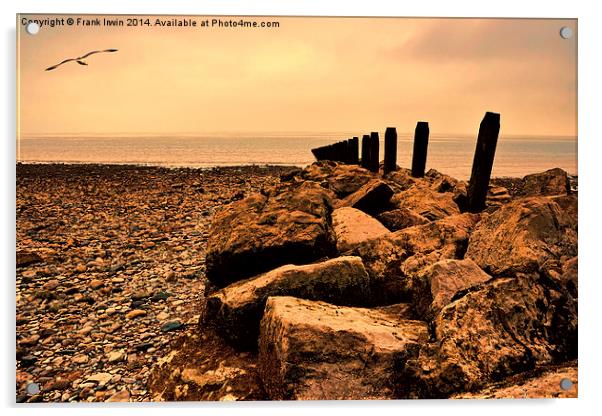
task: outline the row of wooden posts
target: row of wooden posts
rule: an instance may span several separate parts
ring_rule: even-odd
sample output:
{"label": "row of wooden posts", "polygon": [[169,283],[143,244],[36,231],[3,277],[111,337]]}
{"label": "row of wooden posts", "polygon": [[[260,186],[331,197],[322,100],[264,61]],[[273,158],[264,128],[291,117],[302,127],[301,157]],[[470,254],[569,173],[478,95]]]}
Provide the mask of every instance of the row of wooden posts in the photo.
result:
{"label": "row of wooden posts", "polygon": [[[487,112],[480,125],[467,194],[466,210],[470,212],[479,212],[485,209],[488,189],[500,127],[500,114]],[[361,142],[361,159],[359,153],[359,136],[330,145],[317,148],[311,150],[318,161],[323,160],[337,161],[348,164],[358,164],[375,173],[379,173],[379,132],[373,132],[369,135],[363,135]],[[429,126],[427,122],[419,121],[416,126],[414,137],[411,173],[413,177],[423,177],[425,173],[429,135]],[[397,133],[395,127],[388,127],[385,132],[383,174],[385,175],[397,169]]]}

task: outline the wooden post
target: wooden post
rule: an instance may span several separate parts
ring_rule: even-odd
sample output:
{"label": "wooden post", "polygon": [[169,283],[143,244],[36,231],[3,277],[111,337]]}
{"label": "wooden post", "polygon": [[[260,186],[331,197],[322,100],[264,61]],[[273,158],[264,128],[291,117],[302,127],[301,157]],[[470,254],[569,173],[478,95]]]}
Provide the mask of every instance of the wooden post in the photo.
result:
{"label": "wooden post", "polygon": [[370,156],[370,164],[369,169],[373,172],[378,173],[379,169],[379,137],[378,132],[371,132],[370,139],[369,144],[370,142],[370,148],[369,152]]}
{"label": "wooden post", "polygon": [[384,155],[384,166],[383,170],[385,175],[391,172],[396,170],[397,166],[397,133],[395,127],[388,127],[385,132]]}
{"label": "wooden post", "polygon": [[366,135],[363,135],[362,140],[362,146],[361,163],[361,167],[366,168],[364,169],[369,169],[370,165],[370,136]]}
{"label": "wooden post", "polygon": [[348,142],[350,142],[351,152],[351,159],[350,163],[352,164],[356,164],[356,166],[359,162],[359,139],[358,137],[354,137]]}
{"label": "wooden post", "polygon": [[500,127],[500,114],[497,113],[487,112],[481,122],[474,156],[471,176],[468,187],[468,204],[467,209],[469,212],[476,213],[485,209],[488,190]]}
{"label": "wooden post", "polygon": [[412,169],[412,177],[424,177],[427,155],[429,132],[429,127],[428,122],[419,121],[416,126],[413,146]]}

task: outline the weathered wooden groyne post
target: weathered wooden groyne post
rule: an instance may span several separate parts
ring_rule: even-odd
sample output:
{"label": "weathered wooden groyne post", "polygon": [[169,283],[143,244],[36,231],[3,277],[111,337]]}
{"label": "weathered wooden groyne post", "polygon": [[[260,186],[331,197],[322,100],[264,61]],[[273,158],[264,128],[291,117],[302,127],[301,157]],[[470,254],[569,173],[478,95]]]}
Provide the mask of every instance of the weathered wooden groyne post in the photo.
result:
{"label": "weathered wooden groyne post", "polygon": [[351,139],[349,139],[349,143],[351,150],[350,162],[348,163],[354,164],[358,164],[359,162],[359,139],[358,137],[354,137]]}
{"label": "weathered wooden groyne post", "polygon": [[370,164],[368,169],[373,172],[378,173],[379,169],[379,137],[378,132],[371,132],[369,140],[369,146]]}
{"label": "weathered wooden groyne post", "polygon": [[416,126],[414,138],[412,162],[411,175],[414,177],[424,177],[426,164],[428,146],[429,132],[429,127],[428,122],[419,121]]}
{"label": "weathered wooden groyne post", "polygon": [[487,111],[480,125],[473,162],[471,175],[468,187],[467,198],[467,211],[475,213],[482,211],[486,206],[486,201],[495,153],[500,127],[500,114]]}
{"label": "weathered wooden groyne post", "polygon": [[367,135],[363,135],[362,140],[361,166],[362,167],[366,169],[369,169],[370,165],[370,136]]}
{"label": "weathered wooden groyne post", "polygon": [[397,166],[397,133],[395,127],[387,127],[385,132],[384,155],[384,165],[383,170],[385,175],[391,172],[396,170]]}

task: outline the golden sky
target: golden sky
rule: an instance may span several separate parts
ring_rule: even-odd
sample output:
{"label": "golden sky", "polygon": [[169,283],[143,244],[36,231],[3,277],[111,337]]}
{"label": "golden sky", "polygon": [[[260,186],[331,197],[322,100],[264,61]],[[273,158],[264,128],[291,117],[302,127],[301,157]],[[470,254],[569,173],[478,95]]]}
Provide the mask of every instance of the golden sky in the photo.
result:
{"label": "golden sky", "polygon": [[[78,26],[42,27],[37,36],[28,35],[18,20],[18,60],[19,130],[21,134],[112,133],[307,132],[355,131],[359,134],[395,125],[400,132],[412,132],[418,119],[430,122],[431,133],[475,133],[485,111],[501,112],[502,134],[576,135],[577,20],[460,19],[245,17],[249,21],[279,21],[279,28],[241,28],[87,27]],[[87,59],[88,67],[72,62],[47,73],[44,68],[94,49],[119,48],[117,53],[95,55]],[[559,37],[560,27],[569,25],[576,35],[568,41]],[[48,16],[24,15],[20,17],[40,19]],[[195,16],[198,23],[211,17]]]}

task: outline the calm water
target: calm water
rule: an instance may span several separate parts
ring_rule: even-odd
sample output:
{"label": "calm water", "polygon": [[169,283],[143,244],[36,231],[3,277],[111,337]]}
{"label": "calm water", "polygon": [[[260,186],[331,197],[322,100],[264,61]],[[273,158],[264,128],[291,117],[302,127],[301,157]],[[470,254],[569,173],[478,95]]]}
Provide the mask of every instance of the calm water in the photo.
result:
{"label": "calm water", "polygon": [[[203,167],[256,164],[277,164],[305,166],[314,160],[309,149],[354,136],[348,132],[339,133],[308,134],[232,135],[194,136],[189,135],[171,136],[135,135],[121,136],[87,136],[51,137],[47,136],[23,137],[17,142],[17,161],[36,163],[60,162],[65,163],[105,163],[154,165],[172,167]],[[563,168],[571,174],[577,175],[577,139],[569,137],[503,137],[499,138],[493,172],[493,176],[521,176],[555,167]],[[469,178],[476,140],[475,136],[442,136],[430,135],[427,168],[433,168],[461,179]],[[400,134],[398,146],[398,165],[410,167],[413,134]],[[381,132],[381,160],[384,147],[382,140],[385,132]]]}

